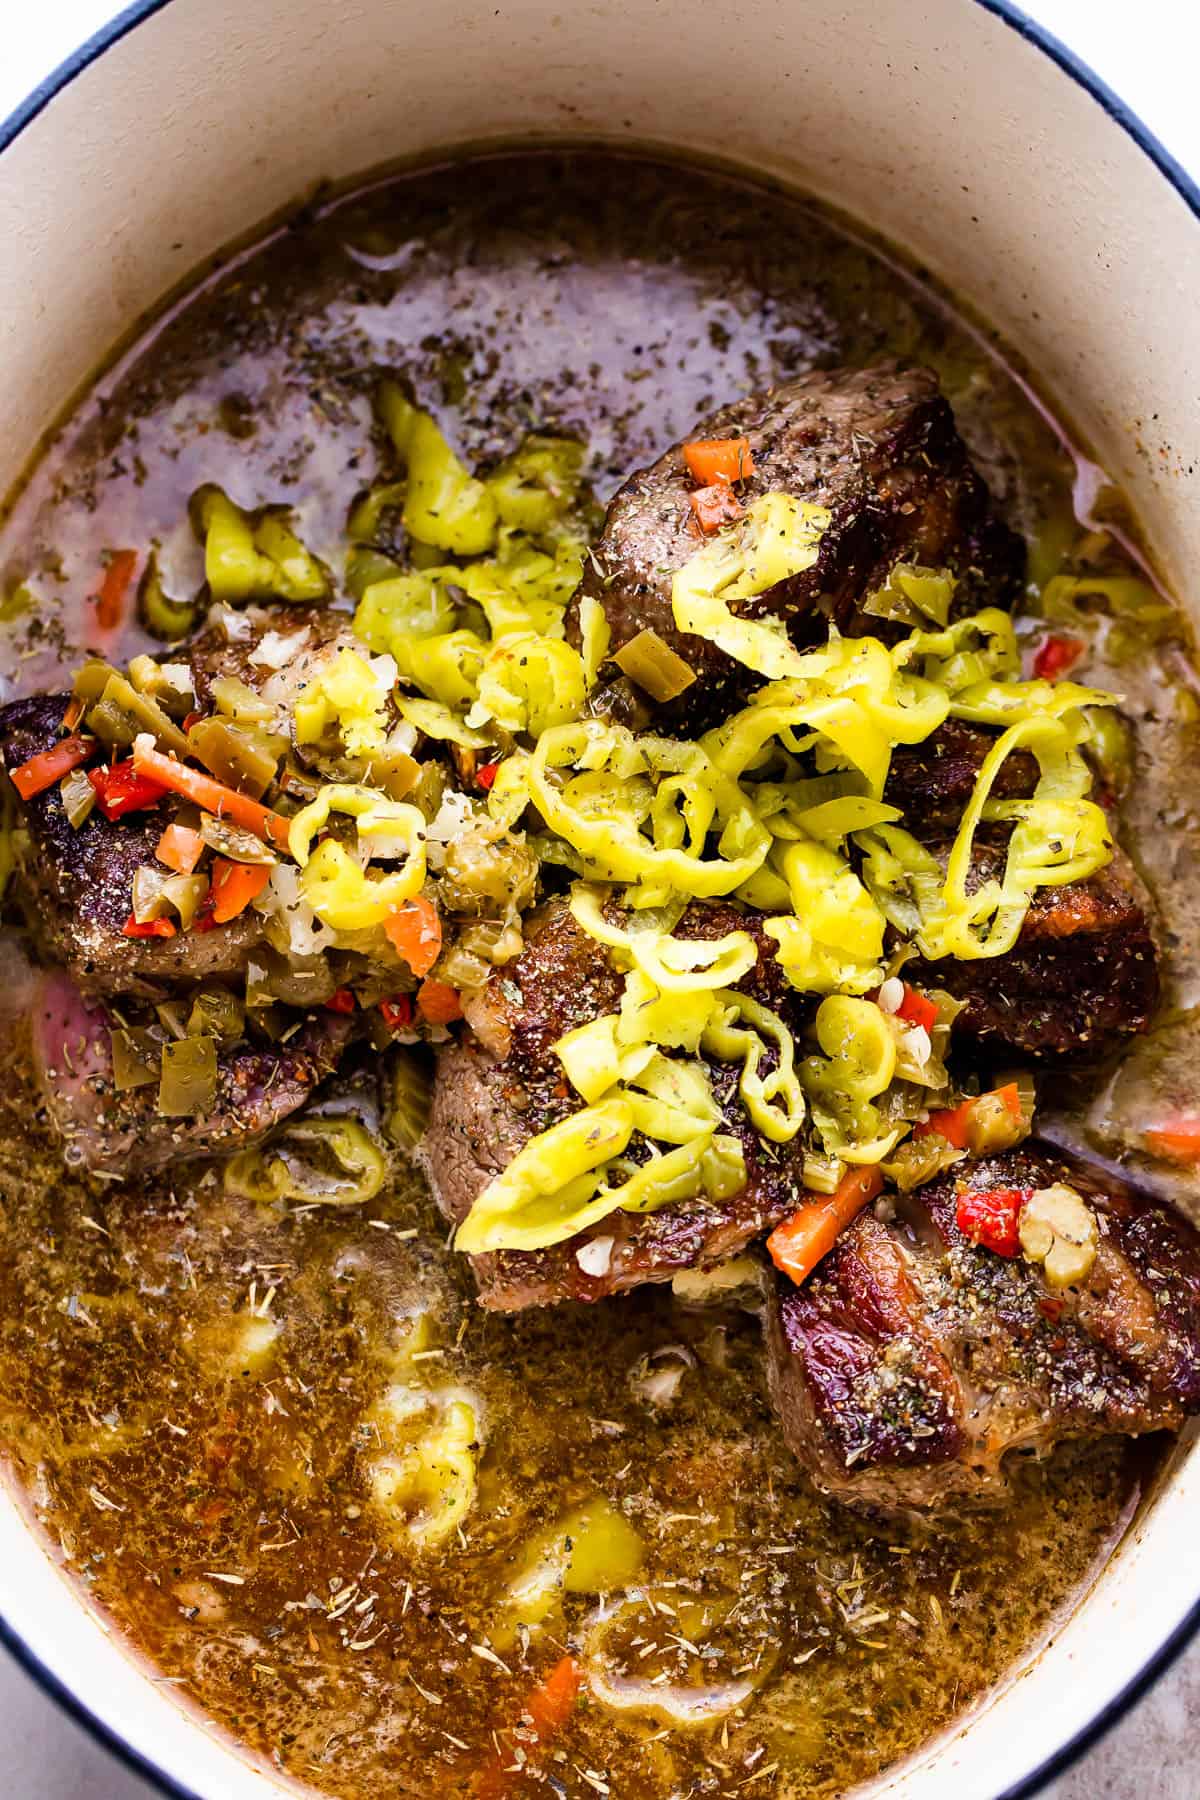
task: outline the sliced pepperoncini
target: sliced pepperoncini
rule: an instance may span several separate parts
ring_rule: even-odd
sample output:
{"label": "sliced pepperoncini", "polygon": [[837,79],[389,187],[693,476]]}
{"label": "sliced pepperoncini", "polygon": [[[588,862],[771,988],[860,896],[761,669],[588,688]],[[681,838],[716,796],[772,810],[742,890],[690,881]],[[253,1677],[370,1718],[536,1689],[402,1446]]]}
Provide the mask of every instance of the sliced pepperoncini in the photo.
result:
{"label": "sliced pepperoncini", "polygon": [[[386,799],[373,790],[351,784],[329,783],[320,789],[316,798],[292,818],[289,830],[289,851],[301,869],[300,888],[305,900],[319,919],[335,931],[351,932],[379,927],[397,908],[420,891],[426,875],[425,818],[416,806]],[[372,877],[341,843],[329,838],[312,849],[313,839],[335,810],[355,818],[359,847],[368,854],[402,857],[401,868],[391,873]]]}

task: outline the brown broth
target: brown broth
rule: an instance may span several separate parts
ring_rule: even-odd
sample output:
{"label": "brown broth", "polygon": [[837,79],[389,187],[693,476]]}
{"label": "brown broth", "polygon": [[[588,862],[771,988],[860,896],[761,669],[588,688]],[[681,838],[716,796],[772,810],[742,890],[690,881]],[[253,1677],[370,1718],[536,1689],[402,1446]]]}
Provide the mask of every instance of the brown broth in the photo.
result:
{"label": "brown broth", "polygon": [[[75,1578],[181,1692],[295,1778],[329,1794],[465,1795],[539,1674],[584,1634],[596,1600],[570,1596],[540,1631],[497,1649],[501,1594],[533,1535],[587,1496],[606,1494],[639,1533],[663,1642],[652,1666],[676,1680],[753,1678],[758,1687],[729,1723],[686,1732],[585,1699],[524,1793],[654,1800],[742,1792],[814,1800],[844,1791],[917,1747],[999,1681],[1085,1583],[1134,1502],[1145,1460],[1114,1440],[1024,1467],[1011,1508],[987,1523],[879,1525],[820,1499],[781,1446],[766,1403],[757,1324],[741,1312],[689,1313],[662,1291],[511,1319],[480,1313],[424,1193],[405,1169],[368,1209],[278,1211],[227,1198],[216,1175],[92,1189],[66,1173],[26,1086],[20,1015],[22,946],[10,937],[0,1188],[0,1446]],[[600,497],[714,403],[817,364],[899,355],[936,364],[972,448],[1013,520],[1041,545],[1070,545],[1072,465],[1049,423],[938,296],[897,274],[812,206],[716,175],[625,160],[544,155],[486,161],[407,177],[308,212],[200,288],[106,374],[30,476],[0,534],[3,696],[53,686],[87,640],[103,551],[158,542],[168,591],[196,589],[200,558],[185,521],[190,492],[218,480],[243,504],[289,500],[308,546],[336,564],[347,506],[375,474],[367,395],[379,367],[403,368],[470,460],[501,454],[532,424],[585,436]],[[394,1379],[414,1315],[431,1321],[421,1387],[469,1391],[484,1421],[479,1497],[460,1534],[423,1557],[397,1546],[366,1499],[372,1407]],[[700,1602],[731,1609],[703,1649],[661,1625]],[[646,1398],[643,1360],[677,1345],[682,1378],[668,1404]],[[1160,757],[1183,758],[1193,722],[1155,705]],[[259,1363],[247,1345],[258,1314],[280,1327]],[[343,1103],[369,1105],[367,1072],[343,1084]],[[1182,658],[1180,626],[1155,655]],[[1146,770],[1140,809],[1164,794]],[[117,650],[146,647],[134,626]]]}

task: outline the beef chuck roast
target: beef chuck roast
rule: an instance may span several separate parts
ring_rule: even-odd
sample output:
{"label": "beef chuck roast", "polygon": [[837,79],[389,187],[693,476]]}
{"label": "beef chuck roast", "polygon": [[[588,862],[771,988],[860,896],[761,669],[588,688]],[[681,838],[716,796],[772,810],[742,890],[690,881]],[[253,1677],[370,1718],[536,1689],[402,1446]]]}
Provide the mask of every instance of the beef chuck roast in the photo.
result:
{"label": "beef chuck roast", "polygon": [[[579,928],[562,901],[553,901],[527,922],[526,950],[494,977],[469,1009],[470,1031],[440,1052],[430,1123],[419,1154],[442,1213],[457,1225],[477,1197],[532,1136],[583,1105],[568,1087],[551,1045],[567,1031],[618,1007],[623,985],[605,950]],[[713,1090],[725,1114],[722,1129],[741,1138],[748,1180],[741,1192],[719,1203],[697,1198],[642,1215],[617,1211],[567,1242],[538,1251],[499,1252],[471,1258],[482,1305],[496,1310],[513,1310],[569,1299],[591,1301],[646,1282],[667,1280],[680,1270],[709,1266],[735,1254],[794,1209],[800,1188],[800,1151],[778,1146],[765,1152],[738,1099],[736,1065],[713,1063]],[[694,905],[677,928],[682,936],[715,937],[737,928],[754,929],[753,919],[725,905]],[[740,985],[774,1009],[789,1005],[784,978],[764,938],[758,964]],[[578,1256],[585,1245],[593,1246],[582,1265]]]}
{"label": "beef chuck roast", "polygon": [[[954,833],[972,796],[979,772],[998,735],[984,728],[950,717],[926,739],[914,745],[898,745],[893,751],[882,799],[904,811],[906,826],[922,838]],[[1037,762],[1028,751],[1017,751],[1005,758],[989,794],[995,801],[1030,797],[1038,780]]]}
{"label": "beef chuck roast", "polygon": [[353,1020],[327,1013],[309,1020],[285,1043],[261,1047],[245,1042],[219,1052],[217,1094],[213,1107],[200,1117],[172,1118],[156,1112],[156,1084],[121,1091],[114,1086],[110,1031],[118,1022],[103,1006],[84,996],[69,977],[57,970],[42,977],[32,1007],[32,1040],[35,1066],[52,1124],[62,1137],[66,1162],[106,1176],[128,1178],[196,1157],[223,1154],[252,1144],[308,1101],[318,1083],[334,1070],[353,1030]]}
{"label": "beef chuck roast", "polygon": [[[942,987],[965,1004],[954,1025],[955,1038],[1037,1059],[1096,1059],[1149,1025],[1159,998],[1158,959],[1150,924],[1150,901],[1128,858],[1118,849],[1110,863],[1086,881],[1036,890],[1014,949],[1002,957],[967,960],[910,961],[904,975],[919,986]],[[979,880],[999,872],[1002,850],[979,843],[973,865]]]}
{"label": "beef chuck roast", "polygon": [[[972,611],[983,599],[1006,606],[1017,596],[1024,563],[1023,544],[993,513],[985,485],[973,467],[932,371],[887,362],[871,368],[820,370],[723,408],[698,424],[694,438],[748,437],[755,471],[739,490],[747,501],[774,490],[823,505],[833,514],[814,567],[735,607],[746,615],[783,618],[795,643],[822,638],[831,622],[842,631],[891,635],[886,621],[861,613],[862,599],[882,585],[896,560],[949,568],[960,578],[955,610]],[[676,706],[686,717],[713,716],[734,703],[751,677],[712,643],[675,627],[671,596],[673,576],[699,549],[688,498],[695,484],[678,443],[648,469],[636,472],[616,494],[569,615],[568,634],[578,641],[578,605],[584,595],[599,601],[609,623],[613,653],[649,627],[688,661],[698,677]]]}
{"label": "beef chuck roast", "polygon": [[[803,1287],[775,1276],[767,1320],[770,1387],[788,1444],[822,1489],[844,1502],[888,1509],[935,1508],[964,1501],[1004,1499],[1009,1452],[1046,1453],[1060,1440],[1109,1433],[1137,1434],[1177,1426],[1200,1407],[1200,1237],[1181,1217],[1126,1184],[1033,1143],[962,1169],[897,1201],[897,1217],[887,1224],[869,1210],[849,1229]],[[1091,1272],[1079,1286],[1056,1292],[1045,1282],[1040,1266],[975,1247],[956,1227],[959,1189],[1040,1188],[1064,1181],[1082,1195],[1097,1218],[1101,1243]]]}
{"label": "beef chuck roast", "polygon": [[257,692],[272,683],[272,695],[277,703],[291,704],[299,690],[313,678],[319,667],[341,647],[363,650],[363,645],[353,636],[351,615],[336,609],[272,605],[250,607],[232,614],[216,608],[200,631],[179,651],[180,659],[186,659],[199,706],[212,707],[212,682],[218,677],[235,677]]}

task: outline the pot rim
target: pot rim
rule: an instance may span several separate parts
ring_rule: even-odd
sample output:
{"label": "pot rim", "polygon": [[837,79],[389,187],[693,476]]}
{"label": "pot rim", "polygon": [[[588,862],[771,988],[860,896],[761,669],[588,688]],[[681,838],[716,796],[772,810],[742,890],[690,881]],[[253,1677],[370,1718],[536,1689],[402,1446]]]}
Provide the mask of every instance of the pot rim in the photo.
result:
{"label": "pot rim", "polygon": [[[1003,23],[1053,63],[1093,99],[1111,121],[1127,134],[1200,221],[1200,183],[1185,169],[1135,111],[1064,42],[1010,0],[968,0]],[[1200,1633],[1200,1596],[1185,1616],[1127,1685],[1069,1739],[1020,1780],[995,1795],[992,1800],[1028,1800],[1095,1746],[1137,1703]],[[0,1646],[4,1647],[47,1696],[129,1770],[174,1800],[204,1800],[131,1745],[78,1695],[32,1650],[0,1609]],[[139,26],[172,4],[172,0],[133,0],[50,72],[0,124],[0,155],[84,71]]]}

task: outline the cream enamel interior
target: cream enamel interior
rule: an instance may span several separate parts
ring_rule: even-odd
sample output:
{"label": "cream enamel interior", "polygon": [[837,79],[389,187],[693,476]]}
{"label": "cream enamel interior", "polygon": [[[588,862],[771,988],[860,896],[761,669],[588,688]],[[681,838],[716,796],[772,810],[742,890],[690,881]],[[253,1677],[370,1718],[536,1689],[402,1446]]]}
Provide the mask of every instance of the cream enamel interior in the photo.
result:
{"label": "cream enamel interior", "polygon": [[[971,0],[747,0],[733,37],[695,28],[695,7],[682,0],[583,0],[559,11],[542,0],[507,0],[502,7],[381,0],[169,0],[69,83],[0,157],[0,376],[6,401],[0,491],[12,484],[35,441],[132,322],[211,255],[318,182],[463,143],[569,136],[660,145],[730,159],[820,194],[906,248],[971,301],[1021,351],[1133,500],[1163,567],[1186,602],[1186,574],[1200,558],[1200,523],[1190,471],[1200,455],[1200,351],[1189,303],[1200,288],[1200,221],[1132,139],[1047,56]],[[1023,1675],[971,1723],[882,1785],[887,1794],[921,1800],[993,1800],[1018,1783],[1113,1701],[1200,1599],[1200,1547],[1192,1523],[1195,1458],[1182,1448],[1154,1506],[1081,1609]],[[125,1659],[30,1535],[23,1514],[0,1494],[0,1614],[85,1706],[188,1791],[224,1800],[277,1790]]]}

